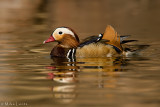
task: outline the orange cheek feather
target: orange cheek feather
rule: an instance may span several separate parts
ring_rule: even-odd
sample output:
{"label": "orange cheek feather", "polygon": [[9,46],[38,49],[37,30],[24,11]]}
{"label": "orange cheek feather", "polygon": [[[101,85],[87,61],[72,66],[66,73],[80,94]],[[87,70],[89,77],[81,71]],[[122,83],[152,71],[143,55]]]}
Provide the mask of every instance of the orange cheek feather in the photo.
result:
{"label": "orange cheek feather", "polygon": [[63,39],[62,38],[65,36],[63,35],[61,35],[55,34],[54,36],[55,40],[59,41]]}

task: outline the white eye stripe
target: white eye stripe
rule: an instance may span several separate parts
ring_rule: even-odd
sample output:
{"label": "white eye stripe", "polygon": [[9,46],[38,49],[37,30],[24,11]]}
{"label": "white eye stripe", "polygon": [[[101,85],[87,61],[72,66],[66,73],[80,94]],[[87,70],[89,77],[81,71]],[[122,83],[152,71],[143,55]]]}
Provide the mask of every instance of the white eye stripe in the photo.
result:
{"label": "white eye stripe", "polygon": [[70,30],[67,28],[57,28],[53,33],[52,35],[54,36],[54,34],[59,34],[59,32],[62,32],[62,34],[69,34],[73,36],[74,37],[75,37],[74,33]]}

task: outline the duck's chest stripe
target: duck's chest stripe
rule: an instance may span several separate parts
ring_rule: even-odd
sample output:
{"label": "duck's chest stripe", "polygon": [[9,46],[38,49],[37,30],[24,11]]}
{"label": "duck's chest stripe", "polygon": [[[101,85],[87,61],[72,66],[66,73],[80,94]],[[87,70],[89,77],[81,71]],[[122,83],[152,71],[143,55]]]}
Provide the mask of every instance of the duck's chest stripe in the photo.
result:
{"label": "duck's chest stripe", "polygon": [[67,54],[67,58],[74,58],[76,53],[76,49],[70,49]]}

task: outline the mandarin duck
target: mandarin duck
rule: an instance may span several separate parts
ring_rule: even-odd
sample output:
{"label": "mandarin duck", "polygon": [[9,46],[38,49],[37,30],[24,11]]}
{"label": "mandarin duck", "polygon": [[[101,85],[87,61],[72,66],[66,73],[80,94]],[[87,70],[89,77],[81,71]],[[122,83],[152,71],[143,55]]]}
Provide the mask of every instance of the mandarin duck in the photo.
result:
{"label": "mandarin duck", "polygon": [[109,57],[126,56],[134,53],[138,50],[142,49],[146,47],[146,45],[142,45],[138,46],[139,47],[135,49],[131,49],[128,45],[127,47],[126,43],[134,41],[138,41],[136,40],[124,40],[130,35],[119,36],[112,26],[108,25],[106,28],[105,32],[102,34],[97,35],[99,36],[91,36],[87,38],[82,42],[79,41],[79,38],[75,31],[68,27],[62,27],[56,28],[48,39],[43,42],[44,43],[54,42],[55,41],[59,43],[52,49],[52,50],[50,54],[53,57],[65,57],[69,58],[78,57]]}

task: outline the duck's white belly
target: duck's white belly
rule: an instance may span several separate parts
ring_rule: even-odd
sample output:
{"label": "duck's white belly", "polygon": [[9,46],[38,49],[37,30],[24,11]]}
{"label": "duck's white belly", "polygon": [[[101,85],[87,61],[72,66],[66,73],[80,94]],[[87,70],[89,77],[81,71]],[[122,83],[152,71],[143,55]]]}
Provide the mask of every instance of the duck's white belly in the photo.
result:
{"label": "duck's white belly", "polygon": [[101,43],[93,43],[88,45],[87,45],[81,48],[78,48],[76,51],[76,57],[110,57],[119,55],[112,46],[103,44]]}

